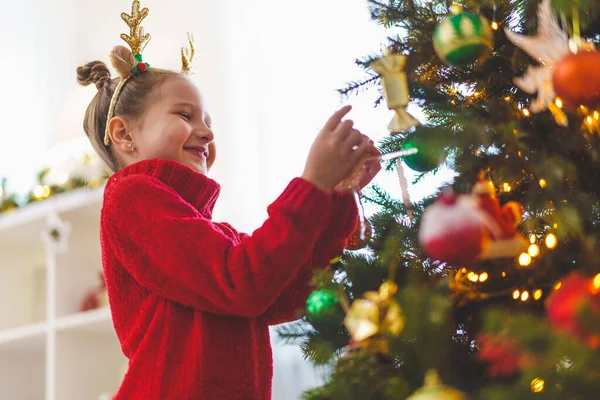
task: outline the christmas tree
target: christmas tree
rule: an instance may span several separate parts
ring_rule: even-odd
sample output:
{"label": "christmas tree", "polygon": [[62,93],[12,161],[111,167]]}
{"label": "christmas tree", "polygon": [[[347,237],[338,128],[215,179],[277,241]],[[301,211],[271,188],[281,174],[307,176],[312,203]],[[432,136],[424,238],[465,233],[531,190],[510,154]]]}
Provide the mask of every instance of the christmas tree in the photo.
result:
{"label": "christmas tree", "polygon": [[[593,399],[600,398],[600,56],[600,1],[588,0],[476,0],[453,3],[446,0],[368,0],[372,20],[400,34],[389,37],[385,51],[356,60],[366,73],[363,81],[354,82],[340,92],[346,96],[360,95],[363,88],[382,92],[376,105],[395,110],[389,134],[379,145],[387,170],[397,169],[403,189],[401,199],[392,198],[384,187],[373,186],[359,193],[362,200],[378,206],[378,212],[360,222],[341,259],[316,273],[303,320],[280,328],[279,337],[301,345],[307,359],[329,371],[325,385],[305,393],[304,399]],[[432,196],[412,203],[404,179],[406,167],[419,172],[418,179],[426,179],[442,166],[456,171],[455,181]],[[419,122],[405,110],[409,102],[420,107],[425,117]],[[398,159],[398,151],[415,149]]]}

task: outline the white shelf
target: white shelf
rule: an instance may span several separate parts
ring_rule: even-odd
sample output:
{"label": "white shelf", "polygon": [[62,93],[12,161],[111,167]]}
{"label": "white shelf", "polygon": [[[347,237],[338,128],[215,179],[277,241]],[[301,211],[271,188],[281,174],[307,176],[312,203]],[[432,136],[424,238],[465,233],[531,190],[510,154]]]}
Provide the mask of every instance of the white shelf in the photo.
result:
{"label": "white shelf", "polygon": [[[113,327],[111,313],[108,307],[84,312],[78,312],[82,299],[99,285],[101,265],[100,236],[100,216],[104,186],[96,189],[81,189],[55,196],[0,215],[0,303],[8,306],[0,309],[0,400],[70,400],[97,399],[101,393],[115,393],[119,385],[123,366],[126,362]],[[42,233],[47,230],[51,215],[71,225],[65,252],[57,252],[55,247],[42,240]]]}
{"label": "white shelf", "polygon": [[13,229],[36,220],[45,221],[46,216],[53,212],[60,213],[89,206],[102,201],[104,186],[93,189],[88,189],[82,188],[70,192],[58,194],[46,199],[29,204],[27,206],[0,214],[0,233],[4,231]]}
{"label": "white shelf", "polygon": [[112,323],[112,317],[109,307],[93,310],[75,314],[57,319],[56,324],[56,331],[72,330],[81,332],[98,333],[113,333],[114,329]]}
{"label": "white shelf", "polygon": [[4,350],[8,349],[12,350],[24,348],[30,348],[33,343],[35,347],[43,348],[45,344],[46,336],[48,332],[48,326],[46,322],[41,322],[0,331],[0,350]]}

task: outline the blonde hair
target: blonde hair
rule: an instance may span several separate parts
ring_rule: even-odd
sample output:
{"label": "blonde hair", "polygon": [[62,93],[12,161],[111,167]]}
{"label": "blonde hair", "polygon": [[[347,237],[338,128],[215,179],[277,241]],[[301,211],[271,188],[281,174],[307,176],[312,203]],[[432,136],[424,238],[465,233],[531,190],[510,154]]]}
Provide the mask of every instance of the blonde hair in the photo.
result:
{"label": "blonde hair", "polygon": [[179,78],[185,76],[180,73],[162,69],[150,68],[131,77],[132,72],[137,63],[130,49],[123,46],[117,46],[110,52],[110,59],[113,66],[119,74],[119,78],[111,79],[111,74],[106,64],[101,61],[92,61],[77,69],[77,81],[83,86],[94,84],[98,90],[88,107],[84,118],[83,127],[94,149],[112,171],[116,171],[120,169],[117,159],[108,146],[104,145],[104,138],[109,110],[112,97],[120,81],[131,76],[123,87],[115,106],[114,116],[120,116],[134,120],[143,114],[148,103],[148,98],[154,88],[169,78]]}

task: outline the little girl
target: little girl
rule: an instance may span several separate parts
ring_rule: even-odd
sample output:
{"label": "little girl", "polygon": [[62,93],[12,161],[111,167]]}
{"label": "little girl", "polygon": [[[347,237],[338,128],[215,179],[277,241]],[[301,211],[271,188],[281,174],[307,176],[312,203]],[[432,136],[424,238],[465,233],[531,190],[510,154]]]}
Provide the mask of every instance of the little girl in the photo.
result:
{"label": "little girl", "polygon": [[[95,84],[99,91],[88,107],[83,127],[95,149],[114,172],[106,186],[101,218],[102,260],[114,325],[124,354],[129,360],[129,369],[115,398],[119,400],[203,400],[216,399],[267,400],[271,398],[272,359],[268,326],[296,319],[310,291],[309,282],[313,268],[326,267],[330,259],[339,255],[356,222],[356,207],[351,195],[339,193],[335,188],[369,152],[376,153],[371,140],[353,128],[351,120],[341,121],[351,107],[345,107],[333,114],[313,143],[302,176],[292,180],[277,200],[268,207],[269,219],[251,235],[239,233],[230,224],[213,222],[211,216],[220,186],[206,175],[215,159],[214,135],[209,114],[200,92],[186,76],[190,59],[184,54],[183,73],[157,69],[142,63],[141,51],[145,40],[139,23],[148,12],[135,1],[132,16],[122,15],[131,28],[132,37],[125,36],[133,51],[118,45],[111,53],[111,61],[121,77],[113,80],[105,63],[96,60],[77,69],[78,80],[82,85]],[[358,190],[367,184],[380,169],[379,162],[373,162],[362,172]]]}

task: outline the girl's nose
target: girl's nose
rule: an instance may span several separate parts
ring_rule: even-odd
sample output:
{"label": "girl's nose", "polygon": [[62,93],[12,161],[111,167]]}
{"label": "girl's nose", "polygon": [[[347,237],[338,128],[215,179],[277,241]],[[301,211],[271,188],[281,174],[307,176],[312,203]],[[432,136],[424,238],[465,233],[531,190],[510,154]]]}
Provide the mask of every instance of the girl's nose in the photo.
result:
{"label": "girl's nose", "polygon": [[204,141],[207,143],[211,143],[214,139],[214,134],[212,130],[206,126],[205,126],[198,130],[196,134]]}

